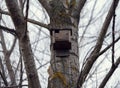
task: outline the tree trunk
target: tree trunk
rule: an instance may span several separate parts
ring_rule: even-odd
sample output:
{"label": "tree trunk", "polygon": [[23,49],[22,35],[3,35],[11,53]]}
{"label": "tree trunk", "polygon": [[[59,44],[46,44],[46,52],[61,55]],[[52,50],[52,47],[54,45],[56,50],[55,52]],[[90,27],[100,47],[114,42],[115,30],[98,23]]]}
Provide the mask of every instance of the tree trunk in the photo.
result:
{"label": "tree trunk", "polygon": [[[51,52],[52,53],[51,60],[51,64],[50,68],[51,67],[50,69],[52,69],[52,73],[49,78],[49,83],[48,88],[76,88],[78,78],[79,74],[79,61],[78,52],[78,48],[77,37],[76,39],[72,39],[72,49],[70,51],[70,55],[66,57],[56,57],[56,51],[52,49]],[[74,33],[73,35],[74,35],[75,33],[76,32],[72,32]],[[73,38],[74,36],[71,37]],[[53,45],[52,43],[51,45]]]}
{"label": "tree trunk", "polygon": [[[57,1],[53,1],[50,3],[52,8],[51,13],[52,16],[50,16],[50,24],[52,27],[52,29],[61,29],[59,30],[66,29],[72,29],[71,43],[71,49],[67,54],[70,54],[66,56],[61,56],[57,55],[59,51],[55,50],[53,49],[54,45],[53,40],[52,38],[54,37],[55,39],[55,37],[51,35],[51,59],[50,64],[51,64],[48,70],[49,75],[48,84],[48,88],[76,88],[77,84],[77,82],[79,74],[79,57],[78,53],[79,55],[78,48],[78,30],[77,25],[78,27],[77,20],[71,18],[70,14],[67,13],[67,11],[65,11],[65,7],[63,5],[60,1],[61,0],[55,0]],[[61,54],[65,54],[65,50],[60,51],[61,52]],[[60,46],[58,47],[62,47],[64,46]]]}

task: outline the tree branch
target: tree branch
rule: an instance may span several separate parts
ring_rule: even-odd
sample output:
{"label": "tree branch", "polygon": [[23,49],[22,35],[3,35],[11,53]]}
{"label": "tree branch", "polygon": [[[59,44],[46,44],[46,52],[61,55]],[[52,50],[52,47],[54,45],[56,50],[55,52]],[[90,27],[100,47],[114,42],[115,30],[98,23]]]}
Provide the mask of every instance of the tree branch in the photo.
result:
{"label": "tree branch", "polygon": [[120,37],[118,37],[115,41],[110,44],[100,52],[96,54],[96,57],[98,57],[105,53],[113,44],[113,43],[117,43],[120,39]]}
{"label": "tree branch", "polygon": [[51,6],[49,4],[47,0],[38,0],[40,4],[44,7],[47,12],[49,16],[51,16],[51,12],[50,12],[51,10]]}
{"label": "tree branch", "polygon": [[36,21],[32,19],[27,19],[28,22],[35,24],[48,29],[49,31],[50,27],[50,26],[46,24],[44,24],[40,22]]}
{"label": "tree branch", "polygon": [[79,13],[80,13],[87,0],[78,0],[77,5],[76,5],[78,8]]}
{"label": "tree branch", "polygon": [[5,0],[7,7],[13,22],[16,29],[17,35],[20,39],[21,35],[22,37],[26,35],[25,32],[26,31],[25,28],[26,28],[25,19],[22,11],[20,7],[19,9],[19,7],[16,0],[15,1],[11,1],[11,3],[9,0]]}
{"label": "tree branch", "polygon": [[2,78],[5,85],[6,86],[8,86],[8,83],[6,79],[5,74],[4,67],[2,63],[1,56],[0,58],[0,67],[1,65],[2,72],[0,71],[1,78]]}
{"label": "tree branch", "polygon": [[0,12],[1,14],[10,15],[10,13],[6,11],[4,11],[0,9]]}
{"label": "tree branch", "polygon": [[113,42],[100,52],[98,56],[102,55],[102,54],[108,50],[113,44],[114,43],[118,42],[120,39],[120,37],[119,37]]}
{"label": "tree branch", "polygon": [[1,78],[2,78],[5,85],[8,86],[8,84],[5,77],[3,75],[1,71],[0,72]]}
{"label": "tree branch", "polygon": [[[114,10],[113,5],[114,7],[114,2],[113,2],[110,8],[106,18],[104,22],[103,26],[100,33],[96,44],[94,49],[90,55],[87,60],[88,60],[84,66],[83,69],[80,74],[78,81],[77,88],[81,88],[83,83],[84,83],[85,80],[87,76],[90,71],[90,70],[92,67],[94,63],[97,59],[98,58],[97,53],[99,53],[101,49],[104,39],[105,36],[108,29],[108,27],[112,18]],[[116,2],[116,6],[115,9],[117,7],[119,0],[117,0]]]}
{"label": "tree branch", "polygon": [[[27,21],[33,24],[46,28],[49,30],[51,28],[50,25],[45,24],[35,20],[31,19],[28,18]],[[2,10],[0,10],[1,15],[2,14],[9,15],[10,17],[10,13]]]}
{"label": "tree branch", "polygon": [[85,4],[87,0],[76,0],[76,4],[75,9],[73,13],[73,17],[76,19],[77,19],[78,24],[79,23],[80,15],[81,11]]}
{"label": "tree branch", "polygon": [[5,0],[7,7],[11,15],[11,17],[15,26],[18,37],[19,45],[20,49],[22,53],[25,65],[26,72],[28,80],[28,87],[35,88],[41,88],[41,87],[38,75],[36,68],[35,61],[33,56],[33,52],[32,51],[30,42],[29,37],[26,32],[26,25],[27,27],[26,22],[24,16],[21,10],[17,4],[17,1],[15,0],[9,1],[11,0]]}
{"label": "tree branch", "polygon": [[110,78],[117,68],[120,63],[120,56],[114,64],[114,66],[111,66],[111,68],[103,80],[99,87],[100,88],[104,88],[104,87]]}
{"label": "tree branch", "polygon": [[7,51],[11,54],[13,51],[14,50],[17,39],[15,36],[15,40],[14,38],[13,43],[9,51]]}
{"label": "tree branch", "polygon": [[17,34],[15,30],[13,29],[8,28],[0,25],[0,30],[2,30],[11,34],[15,36],[17,36]]}
{"label": "tree branch", "polygon": [[22,86],[18,85],[16,85],[12,86],[2,87],[0,88],[16,88],[25,87],[23,86],[28,87],[28,85],[20,85]]}

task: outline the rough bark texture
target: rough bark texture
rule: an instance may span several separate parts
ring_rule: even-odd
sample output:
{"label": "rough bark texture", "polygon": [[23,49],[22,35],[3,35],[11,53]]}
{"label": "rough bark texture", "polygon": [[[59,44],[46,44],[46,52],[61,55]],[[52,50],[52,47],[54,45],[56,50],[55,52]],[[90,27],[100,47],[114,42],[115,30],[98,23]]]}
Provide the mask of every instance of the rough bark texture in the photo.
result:
{"label": "rough bark texture", "polygon": [[66,57],[56,57],[55,53],[56,54],[57,53],[53,50],[52,49],[52,54],[51,59],[52,57],[51,62],[51,66],[53,73],[50,78],[52,79],[49,80],[49,84],[52,84],[51,85],[50,87],[50,85],[47,87],[50,88],[75,88],[76,86],[77,81],[79,73],[79,63],[78,52],[77,41],[78,40],[74,39],[72,41],[72,50],[70,52],[70,56]]}
{"label": "rough bark texture", "polygon": [[29,38],[26,32],[27,32],[26,22],[22,13],[21,9],[18,7],[17,2],[16,0],[11,1],[9,0],[5,0],[9,11],[11,16],[16,29],[17,35],[19,41],[19,45],[21,52],[22,53],[25,66],[28,80],[28,84],[29,88],[41,88],[38,75],[37,72],[34,59],[33,54],[32,52]]}
{"label": "rough bark texture", "polygon": [[19,41],[19,45],[22,53],[25,66],[28,80],[29,88],[41,88],[40,85],[39,78],[37,74],[37,69],[36,68],[34,59],[30,44],[30,42],[28,36],[26,36],[21,40]]}
{"label": "rough bark texture", "polygon": [[[58,0],[54,0],[50,2],[51,8],[52,6],[51,13],[52,13],[50,17],[50,24],[53,29],[60,29],[62,30],[64,28],[68,28],[72,29],[72,38],[71,36],[72,49],[70,51],[70,55],[65,57],[58,57],[56,56],[56,52],[57,51],[53,50],[53,43],[51,43],[51,59],[50,63],[51,65],[49,71],[50,71],[50,75],[48,83],[48,88],[76,88],[77,84],[78,77],[79,75],[79,59],[78,52],[79,54],[78,49],[78,30],[77,25],[78,27],[78,22],[74,19],[72,18],[70,13],[66,11],[65,7],[62,2],[63,1]],[[61,45],[60,47],[62,47]]]}
{"label": "rough bark texture", "polygon": [[[76,29],[72,29],[76,31],[73,32],[72,41],[71,40],[72,44],[72,50],[70,52],[70,56],[64,57],[56,57],[56,50],[55,52],[52,48],[51,50],[52,54],[51,59],[51,66],[53,73],[54,74],[50,75],[49,79],[49,83],[48,88],[76,88],[77,82],[79,74],[79,63],[78,50],[77,43],[78,45],[77,40],[77,34],[76,36],[77,31]],[[52,43],[51,45],[53,45]]]}

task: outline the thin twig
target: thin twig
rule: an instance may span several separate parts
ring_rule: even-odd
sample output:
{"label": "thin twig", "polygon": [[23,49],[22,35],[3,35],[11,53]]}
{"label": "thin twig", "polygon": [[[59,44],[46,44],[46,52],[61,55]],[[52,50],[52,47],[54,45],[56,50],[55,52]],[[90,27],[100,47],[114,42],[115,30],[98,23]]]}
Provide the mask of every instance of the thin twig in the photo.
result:
{"label": "thin twig", "polygon": [[[17,88],[15,87],[19,88],[20,86],[18,85],[13,86],[15,85],[11,86],[3,87],[0,87],[1,88]],[[28,85],[21,85],[22,88],[23,86],[27,87],[26,86],[28,87]]]}
{"label": "thin twig", "polygon": [[2,72],[0,71],[1,78],[2,78],[5,85],[6,86],[8,86],[8,83],[6,79],[5,74],[4,68],[2,63],[1,56],[0,58],[0,67],[1,65]]}
{"label": "thin twig", "polygon": [[114,67],[112,66],[107,74],[98,88],[104,88],[104,87],[112,75],[113,74],[120,63],[120,56],[114,64]]}
{"label": "thin twig", "polygon": [[[27,18],[26,20],[31,23],[37,25],[48,29],[49,30],[51,28],[50,25],[39,22],[33,19]],[[0,10],[0,13],[5,15],[9,15],[10,17],[10,13],[2,10]]]}
{"label": "thin twig", "polygon": [[22,85],[21,87],[23,80],[22,81],[23,77],[23,68],[22,57],[21,50],[20,52],[20,63],[21,61],[20,70],[20,83],[19,81],[20,88],[22,88]]}
{"label": "thin twig", "polygon": [[115,10],[116,4],[115,5],[116,1],[117,0],[114,0],[114,7],[113,20],[112,33],[112,43],[113,41],[112,48],[112,66],[114,66],[114,59],[115,47],[115,42],[114,44],[115,40],[115,21],[116,13],[115,12],[116,8]]}
{"label": "thin twig", "polygon": [[15,36],[17,36],[17,34],[15,30],[13,29],[7,28],[9,27],[5,27],[1,25],[0,26],[0,30],[2,30],[11,34]]}

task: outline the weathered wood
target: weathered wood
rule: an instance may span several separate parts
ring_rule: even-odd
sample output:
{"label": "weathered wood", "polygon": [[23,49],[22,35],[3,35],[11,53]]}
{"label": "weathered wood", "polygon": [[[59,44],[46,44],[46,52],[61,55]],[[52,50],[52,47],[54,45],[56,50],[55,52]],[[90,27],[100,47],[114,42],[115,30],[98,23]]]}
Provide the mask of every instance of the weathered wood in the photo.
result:
{"label": "weathered wood", "polygon": [[51,38],[52,41],[51,41],[53,45],[53,49],[56,50],[62,50],[62,51],[66,50],[70,50],[71,48],[71,42],[72,30],[68,29],[69,30],[65,29],[54,29],[53,31],[52,29],[51,36],[52,40]]}

